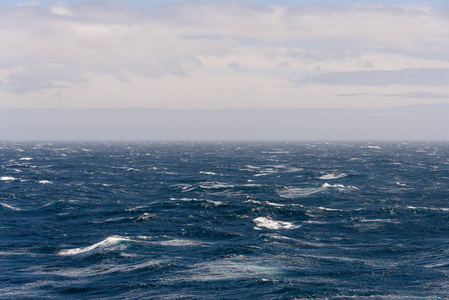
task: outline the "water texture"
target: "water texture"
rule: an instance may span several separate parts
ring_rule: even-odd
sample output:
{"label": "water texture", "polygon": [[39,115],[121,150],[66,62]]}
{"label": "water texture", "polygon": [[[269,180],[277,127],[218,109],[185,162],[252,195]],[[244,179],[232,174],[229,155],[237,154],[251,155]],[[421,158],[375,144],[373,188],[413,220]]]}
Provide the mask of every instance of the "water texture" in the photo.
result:
{"label": "water texture", "polygon": [[50,143],[2,142],[0,148],[0,296],[6,299],[298,299],[444,299],[449,297],[449,143],[326,143],[322,142],[272,143],[191,142],[167,143]]}

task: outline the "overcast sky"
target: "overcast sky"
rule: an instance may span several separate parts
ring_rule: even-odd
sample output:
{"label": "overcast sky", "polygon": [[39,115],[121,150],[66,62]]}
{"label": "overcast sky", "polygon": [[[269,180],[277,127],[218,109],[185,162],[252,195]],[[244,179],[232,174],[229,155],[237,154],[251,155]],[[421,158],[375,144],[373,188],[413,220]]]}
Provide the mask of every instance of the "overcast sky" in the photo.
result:
{"label": "overcast sky", "polygon": [[126,107],[212,109],[223,108],[373,108],[449,102],[449,1],[351,1],[347,0],[325,1],[256,0],[252,1],[145,1],[141,0],[119,1],[32,1],[2,0],[0,6],[0,108],[89,108]]}

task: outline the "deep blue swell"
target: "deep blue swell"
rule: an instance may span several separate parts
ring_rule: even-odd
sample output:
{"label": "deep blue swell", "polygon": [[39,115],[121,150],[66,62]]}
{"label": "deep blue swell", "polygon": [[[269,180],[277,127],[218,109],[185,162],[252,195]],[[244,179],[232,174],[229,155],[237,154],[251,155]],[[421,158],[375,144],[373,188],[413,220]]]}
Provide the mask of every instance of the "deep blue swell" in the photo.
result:
{"label": "deep blue swell", "polygon": [[372,298],[449,297],[449,144],[440,143],[115,143],[16,143],[0,143],[0,293],[2,298],[110,298],[217,299]]}

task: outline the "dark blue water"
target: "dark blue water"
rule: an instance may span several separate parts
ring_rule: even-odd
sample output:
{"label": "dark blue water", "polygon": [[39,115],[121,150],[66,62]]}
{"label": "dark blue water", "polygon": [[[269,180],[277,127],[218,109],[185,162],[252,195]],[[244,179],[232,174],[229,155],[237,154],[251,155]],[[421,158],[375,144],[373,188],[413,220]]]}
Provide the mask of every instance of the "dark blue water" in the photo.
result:
{"label": "dark blue water", "polygon": [[0,297],[7,299],[97,298],[136,299],[324,299],[368,298],[373,299],[449,298],[449,143],[36,143],[2,142],[0,148]]}

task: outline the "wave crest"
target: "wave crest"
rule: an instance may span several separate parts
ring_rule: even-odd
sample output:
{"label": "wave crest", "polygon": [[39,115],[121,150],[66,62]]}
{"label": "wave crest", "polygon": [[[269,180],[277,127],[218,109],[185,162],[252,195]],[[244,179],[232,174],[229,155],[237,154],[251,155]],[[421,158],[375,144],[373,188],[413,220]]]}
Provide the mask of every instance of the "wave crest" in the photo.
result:
{"label": "wave crest", "polygon": [[111,236],[100,242],[94,244],[90,246],[78,248],[68,249],[63,250],[58,253],[60,255],[76,255],[85,253],[89,253],[104,250],[122,250],[127,247],[127,244],[134,241],[130,239],[117,236]]}

